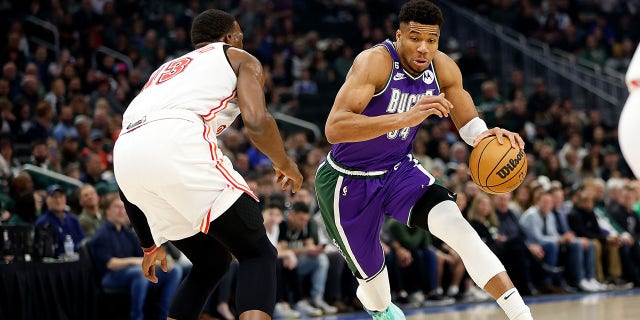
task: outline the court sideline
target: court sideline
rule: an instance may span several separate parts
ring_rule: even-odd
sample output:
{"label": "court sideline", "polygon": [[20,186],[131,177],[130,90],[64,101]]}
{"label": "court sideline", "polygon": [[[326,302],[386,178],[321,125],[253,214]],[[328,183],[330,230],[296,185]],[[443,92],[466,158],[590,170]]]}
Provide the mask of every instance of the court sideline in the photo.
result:
{"label": "court sideline", "polygon": [[[598,293],[533,297],[524,300],[530,305],[535,320],[635,320],[640,319],[640,289],[617,291]],[[497,320],[508,319],[493,301],[487,303],[454,305],[452,306],[405,310],[408,320]],[[329,320],[341,320],[372,319],[366,313],[333,316],[323,318]]]}

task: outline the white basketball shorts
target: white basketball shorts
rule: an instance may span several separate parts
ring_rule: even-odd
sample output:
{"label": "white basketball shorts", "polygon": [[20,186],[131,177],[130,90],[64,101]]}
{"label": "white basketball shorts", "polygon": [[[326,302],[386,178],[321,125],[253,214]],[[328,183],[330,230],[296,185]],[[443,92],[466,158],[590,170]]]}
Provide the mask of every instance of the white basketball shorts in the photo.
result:
{"label": "white basketball shorts", "polygon": [[187,110],[161,110],[148,115],[125,126],[114,147],[114,171],[117,182],[129,201],[138,206],[144,213],[147,219],[156,245],[160,245],[168,240],[177,240],[189,237],[199,232],[207,233],[211,222],[221,215],[245,192],[258,200],[239,173],[234,170],[229,159],[223,155],[217,145],[215,134],[199,115]]}
{"label": "white basketball shorts", "polygon": [[640,89],[636,89],[630,93],[620,117],[618,131],[620,147],[627,163],[632,170],[636,178],[640,180],[640,144],[638,140],[640,136],[640,125],[638,125],[638,119],[640,119]]}

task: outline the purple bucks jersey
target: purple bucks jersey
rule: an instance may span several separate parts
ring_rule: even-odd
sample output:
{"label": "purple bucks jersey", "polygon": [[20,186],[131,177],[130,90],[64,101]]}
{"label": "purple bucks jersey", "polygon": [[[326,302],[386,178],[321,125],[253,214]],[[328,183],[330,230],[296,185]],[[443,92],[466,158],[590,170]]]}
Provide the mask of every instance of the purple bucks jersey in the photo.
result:
{"label": "purple bucks jersey", "polygon": [[[425,95],[438,95],[440,91],[433,62],[429,66],[424,72],[415,77],[405,70],[402,66],[394,45],[389,39],[377,45],[385,46],[393,60],[391,73],[384,89],[374,95],[361,114],[372,117],[389,114],[406,112]],[[412,149],[412,144],[419,126],[407,127],[392,131],[371,140],[336,144],[332,148],[332,157],[343,165],[364,171],[388,170],[404,158]]]}

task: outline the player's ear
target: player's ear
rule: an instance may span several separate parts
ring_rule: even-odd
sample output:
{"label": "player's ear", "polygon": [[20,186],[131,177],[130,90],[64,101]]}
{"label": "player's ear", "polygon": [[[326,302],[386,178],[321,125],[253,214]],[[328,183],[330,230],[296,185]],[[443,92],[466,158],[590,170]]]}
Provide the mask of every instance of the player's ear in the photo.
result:
{"label": "player's ear", "polygon": [[228,33],[224,35],[224,42],[228,44],[232,43],[231,42],[231,35],[232,34]]}
{"label": "player's ear", "polygon": [[401,36],[401,32],[400,29],[397,29],[396,32],[396,41],[400,41]]}

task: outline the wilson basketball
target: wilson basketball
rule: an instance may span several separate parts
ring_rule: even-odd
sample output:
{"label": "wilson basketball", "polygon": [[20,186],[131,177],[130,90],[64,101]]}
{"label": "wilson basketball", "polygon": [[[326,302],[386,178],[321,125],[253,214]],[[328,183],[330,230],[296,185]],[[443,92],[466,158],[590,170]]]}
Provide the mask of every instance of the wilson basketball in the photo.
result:
{"label": "wilson basketball", "polygon": [[525,153],[523,150],[512,148],[509,140],[505,137],[503,145],[499,144],[496,136],[491,136],[482,140],[473,150],[470,155],[469,162],[470,173],[473,180],[483,191],[493,194],[498,194],[510,192],[517,188],[525,178],[527,171],[527,161]]}

